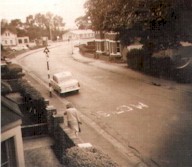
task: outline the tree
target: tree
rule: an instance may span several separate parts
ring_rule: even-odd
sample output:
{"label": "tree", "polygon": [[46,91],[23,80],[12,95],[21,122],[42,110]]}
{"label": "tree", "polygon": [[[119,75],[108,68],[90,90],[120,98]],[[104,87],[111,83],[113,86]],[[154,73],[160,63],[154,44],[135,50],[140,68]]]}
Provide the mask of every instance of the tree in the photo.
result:
{"label": "tree", "polygon": [[32,39],[39,38],[43,36],[48,36],[54,40],[58,39],[57,38],[57,36],[61,36],[63,31],[62,32],[61,27],[64,27],[65,25],[64,21],[63,23],[63,18],[57,15],[53,15],[55,14],[48,12],[45,14],[38,13],[33,16],[34,15],[31,15],[27,16],[26,20],[26,24],[29,35],[30,38]]}
{"label": "tree", "polygon": [[57,15],[55,15],[52,20],[52,31],[53,39],[56,40],[57,40],[58,35],[60,38],[63,33],[63,30],[61,28],[65,26],[65,23],[63,23],[63,18]]}
{"label": "tree", "polygon": [[103,30],[104,28],[103,26],[105,17],[107,10],[107,8],[111,1],[109,0],[104,0],[106,1],[100,0],[89,0],[84,4],[86,5],[84,5],[87,10],[87,13],[86,14],[90,19],[92,23],[92,29],[95,30]]}
{"label": "tree", "polygon": [[[41,38],[43,36],[51,36],[52,34],[52,38],[53,40],[57,39],[57,36],[61,36],[63,33],[63,28],[65,25],[64,21],[63,23],[63,18],[57,15],[55,15],[52,13],[49,12],[45,14],[38,13],[34,15],[28,15],[26,18],[26,19],[25,23],[22,23],[20,19],[15,19],[10,21],[12,22],[9,23],[4,19],[1,20],[1,29],[3,29],[7,28],[11,30],[16,33],[17,33],[18,36],[29,36],[30,40],[33,40]],[[61,28],[62,26],[62,30]]]}
{"label": "tree", "polygon": [[[90,17],[92,23],[92,27],[94,30],[115,31],[120,32],[121,42],[127,45],[135,37],[141,37],[143,43],[152,42],[155,48],[159,49],[159,47],[163,48],[172,47],[176,46],[181,39],[190,40],[191,36],[191,32],[190,30],[192,24],[190,20],[184,22],[188,22],[189,26],[182,29],[180,26],[184,17],[184,13],[191,13],[192,6],[192,2],[189,0],[185,1],[181,0],[147,0],[149,1],[141,0],[89,0],[85,3],[85,7],[87,11],[86,15]],[[186,2],[188,3],[186,6]]]}
{"label": "tree", "polygon": [[26,23],[25,24],[29,27],[34,27],[35,20],[34,19],[33,15],[30,15],[26,17]]}
{"label": "tree", "polygon": [[13,21],[12,19],[9,25],[14,27],[18,28],[22,27],[23,24],[20,19],[14,19]]}
{"label": "tree", "polygon": [[4,28],[8,26],[8,21],[5,19],[1,19],[1,28]]}
{"label": "tree", "polygon": [[80,29],[90,29],[91,27],[91,23],[89,18],[85,15],[86,16],[81,16],[76,19],[75,22],[79,30]]}

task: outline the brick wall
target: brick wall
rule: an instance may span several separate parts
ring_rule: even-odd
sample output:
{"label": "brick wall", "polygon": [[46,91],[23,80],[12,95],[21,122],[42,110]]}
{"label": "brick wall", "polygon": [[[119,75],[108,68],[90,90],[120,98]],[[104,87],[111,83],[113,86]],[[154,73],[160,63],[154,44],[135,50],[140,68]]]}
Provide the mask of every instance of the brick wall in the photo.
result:
{"label": "brick wall", "polygon": [[76,137],[74,133],[72,133],[71,129],[70,129],[64,125],[64,119],[63,115],[59,114],[57,114],[57,111],[55,107],[50,105],[48,105],[46,109],[47,111],[47,119],[49,135],[53,138],[55,142],[54,149],[57,156],[57,157],[61,160],[64,153],[67,148],[72,148],[70,147],[76,146],[81,143],[82,143],[80,139],[81,138]]}

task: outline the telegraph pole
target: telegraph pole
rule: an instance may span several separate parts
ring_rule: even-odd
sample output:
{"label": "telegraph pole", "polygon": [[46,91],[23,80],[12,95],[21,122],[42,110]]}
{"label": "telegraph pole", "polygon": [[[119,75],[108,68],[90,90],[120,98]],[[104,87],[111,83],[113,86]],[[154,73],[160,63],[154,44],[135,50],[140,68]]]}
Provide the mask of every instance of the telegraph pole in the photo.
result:
{"label": "telegraph pole", "polygon": [[50,76],[49,63],[49,56],[48,52],[49,54],[49,49],[46,47],[45,46],[44,53],[46,54],[47,66],[48,75],[49,87],[49,94],[51,98],[52,96],[52,89],[51,85]]}
{"label": "telegraph pole", "polygon": [[49,29],[50,39],[52,42],[52,35],[51,26],[49,22]]}
{"label": "telegraph pole", "polygon": [[68,42],[70,42],[71,48],[71,54],[73,54],[73,48],[72,37],[70,36],[69,35]]}

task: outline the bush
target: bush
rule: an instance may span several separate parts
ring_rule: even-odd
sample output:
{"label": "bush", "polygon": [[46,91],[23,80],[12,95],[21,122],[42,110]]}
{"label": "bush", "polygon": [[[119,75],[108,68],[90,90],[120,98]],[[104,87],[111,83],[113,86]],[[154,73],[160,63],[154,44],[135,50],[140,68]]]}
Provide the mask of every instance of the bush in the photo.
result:
{"label": "bush", "polygon": [[89,53],[95,53],[95,47],[96,46],[83,44],[79,46],[79,48],[80,52],[84,53],[88,52]]}
{"label": "bush", "polygon": [[23,98],[24,102],[24,106],[26,110],[26,111],[30,110],[30,117],[32,121],[37,123],[41,123],[46,121],[46,114],[45,110],[46,106],[44,98],[39,91],[38,91],[27,82],[27,80],[21,80],[17,82],[20,88],[20,92]]}
{"label": "bush", "polygon": [[141,71],[148,71],[150,69],[150,65],[151,53],[145,49],[133,49],[127,53],[127,63],[130,68]]}
{"label": "bush", "polygon": [[189,68],[179,69],[175,69],[173,75],[173,79],[180,83],[192,83],[192,66],[187,67]]}
{"label": "bush", "polygon": [[9,71],[15,71],[17,73],[22,72],[22,67],[20,65],[16,64],[10,64],[7,66]]}
{"label": "bush", "polygon": [[151,73],[154,74],[154,75],[159,77],[162,76],[170,79],[171,77],[172,70],[172,66],[171,62],[170,57],[152,57]]}
{"label": "bush", "polygon": [[108,155],[102,153],[102,152],[95,148],[80,148],[76,146],[71,148],[70,148],[66,150],[66,152],[63,156],[62,163],[68,166],[69,167],[83,167],[81,166],[88,167],[118,167],[118,165],[114,162],[112,160]]}
{"label": "bush", "polygon": [[17,83],[20,85],[20,89],[21,93],[24,97],[27,97],[31,99],[32,100],[37,100],[44,101],[44,99],[39,91],[37,91],[34,87],[29,84],[27,80],[21,80]]}
{"label": "bush", "polygon": [[18,79],[24,76],[24,73],[22,73],[22,67],[16,64],[9,64],[5,66],[1,66],[1,75],[2,79]]}

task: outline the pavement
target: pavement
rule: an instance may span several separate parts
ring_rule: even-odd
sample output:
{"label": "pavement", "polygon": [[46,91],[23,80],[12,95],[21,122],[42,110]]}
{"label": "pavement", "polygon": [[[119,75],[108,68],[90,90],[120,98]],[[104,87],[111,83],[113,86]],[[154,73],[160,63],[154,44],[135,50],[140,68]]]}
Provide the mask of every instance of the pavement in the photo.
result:
{"label": "pavement", "polygon": [[[102,129],[96,124],[86,116],[81,114],[82,122],[83,120],[82,131],[80,137],[83,141],[88,142],[97,147],[102,151],[107,154],[122,167],[144,167],[151,166],[150,164],[146,164],[144,160],[131,151],[124,147],[115,139]],[[158,83],[156,84],[168,89],[173,89],[173,87],[175,91],[182,91],[187,93],[192,94],[192,84],[179,84],[175,82],[171,81],[164,80],[163,78],[156,78],[149,76],[143,74],[132,70],[128,68],[126,63],[117,63],[104,60],[101,58],[97,59],[89,58],[83,56],[79,53],[78,48],[74,48],[72,56],[74,60],[90,65],[113,72],[118,73],[122,73],[128,76],[132,79],[151,84]],[[41,137],[38,141],[33,139],[24,139],[24,146],[26,162],[30,162],[31,166],[44,167],[44,164],[48,167],[58,166],[58,167],[62,166],[54,155],[51,151],[51,146],[53,145],[54,141],[47,136],[44,136],[43,139]],[[51,105],[55,106],[59,114],[64,111],[67,100],[64,98],[60,99],[54,92],[51,99],[49,96],[48,85],[40,80],[35,76],[29,72],[23,67],[26,72],[26,77],[31,83],[35,88],[41,92],[44,98],[49,99]],[[36,164],[38,162],[34,160],[39,157],[39,153],[42,153],[43,161],[49,161],[43,164],[42,163]],[[24,56],[32,54],[28,52],[19,56],[15,60],[16,62]],[[31,162],[31,156],[33,156],[34,164]],[[52,157],[51,163],[49,163],[50,157]],[[60,44],[56,45],[52,46],[55,47]],[[42,52],[42,49],[38,50]],[[45,157],[43,154],[45,152]],[[39,151],[42,149],[43,151]],[[46,154],[48,152],[50,154]]]}

